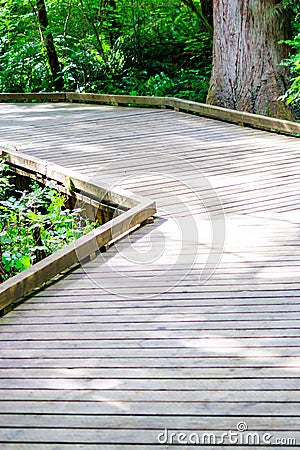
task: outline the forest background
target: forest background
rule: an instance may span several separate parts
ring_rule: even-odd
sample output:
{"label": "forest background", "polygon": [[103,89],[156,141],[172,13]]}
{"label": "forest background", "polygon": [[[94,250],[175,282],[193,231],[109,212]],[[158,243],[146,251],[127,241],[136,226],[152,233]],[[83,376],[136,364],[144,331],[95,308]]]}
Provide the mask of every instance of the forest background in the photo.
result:
{"label": "forest background", "polygon": [[[0,5],[0,92],[43,92],[56,90],[100,93],[140,95],[171,96],[205,102],[209,88],[212,66],[213,40],[213,0],[34,0],[1,0]],[[291,105],[297,118],[300,114],[300,6],[297,0],[275,1],[271,14],[278,15],[288,15],[290,22],[289,57],[281,63],[289,66],[290,72],[287,82],[288,87],[281,100]]]}

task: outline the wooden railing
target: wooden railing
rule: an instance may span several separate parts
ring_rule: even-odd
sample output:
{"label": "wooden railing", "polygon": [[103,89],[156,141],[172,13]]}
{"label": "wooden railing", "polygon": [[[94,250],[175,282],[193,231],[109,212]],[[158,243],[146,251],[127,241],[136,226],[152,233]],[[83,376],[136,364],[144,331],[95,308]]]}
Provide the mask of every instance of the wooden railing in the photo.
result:
{"label": "wooden railing", "polygon": [[139,106],[147,106],[165,108],[171,108],[177,111],[181,111],[198,114],[198,115],[219,120],[273,132],[295,136],[300,136],[300,123],[288,121],[250,113],[237,111],[205,104],[192,101],[169,97],[136,96],[124,95],[100,94],[64,92],[60,93],[0,93],[0,102],[25,101],[31,101],[78,102],[120,105]]}
{"label": "wooden railing", "polygon": [[0,284],[0,312],[7,312],[15,302],[21,301],[26,296],[41,288],[46,283],[58,275],[81,263],[93,259],[100,249],[110,244],[140,225],[156,213],[156,205],[154,201],[125,190],[117,188],[111,189],[89,179],[89,177],[49,162],[15,151],[0,148],[0,156],[4,156],[10,165],[13,172],[22,174],[34,179],[41,181],[51,180],[57,182],[57,188],[70,196],[69,187],[71,180],[73,195],[82,202],[82,197],[97,208],[103,201],[121,206],[124,212],[68,245],[35,264],[31,267],[5,281]]}

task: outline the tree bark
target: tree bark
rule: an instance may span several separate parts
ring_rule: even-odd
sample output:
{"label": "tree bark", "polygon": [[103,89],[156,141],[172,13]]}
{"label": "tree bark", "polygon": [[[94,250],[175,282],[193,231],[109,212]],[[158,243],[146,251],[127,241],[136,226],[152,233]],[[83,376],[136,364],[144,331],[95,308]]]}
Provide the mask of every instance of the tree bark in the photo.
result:
{"label": "tree bark", "polygon": [[64,83],[58,58],[53,38],[52,33],[47,30],[49,24],[45,2],[44,0],[37,0],[36,5],[37,3],[38,15],[38,20],[47,53],[47,57],[56,91],[62,91],[63,89]]}
{"label": "tree bark", "polygon": [[214,0],[214,35],[213,66],[209,92],[207,99],[207,103],[227,108],[270,116],[279,118],[292,120],[292,113],[278,97],[287,90],[288,68],[279,65],[281,61],[288,56],[288,47],[284,44],[277,44],[281,40],[289,38],[290,26],[290,18],[287,10],[280,14],[275,10],[279,0]]}

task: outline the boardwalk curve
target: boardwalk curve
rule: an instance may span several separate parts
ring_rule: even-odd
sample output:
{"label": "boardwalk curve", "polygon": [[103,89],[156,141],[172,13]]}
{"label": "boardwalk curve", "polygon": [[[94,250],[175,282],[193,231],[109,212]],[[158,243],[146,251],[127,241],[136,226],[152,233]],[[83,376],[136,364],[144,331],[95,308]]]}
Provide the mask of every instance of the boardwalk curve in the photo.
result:
{"label": "boardwalk curve", "polygon": [[[299,328],[300,274],[299,229],[300,146],[297,138],[279,135],[167,110],[59,103],[58,104],[2,104],[0,112],[1,145],[14,145],[18,151],[54,162],[112,186],[122,187],[157,201],[158,213],[154,221],[122,240],[98,257],[42,291],[1,319],[0,412],[0,449],[112,449],[177,448],[190,448],[186,440],[203,438],[204,433],[213,433],[220,446],[222,433],[237,432],[239,443],[227,441],[228,448],[246,448],[246,433],[256,433],[251,448],[269,448],[270,441],[275,449],[299,446],[299,387],[300,339]],[[214,448],[213,442],[207,442],[201,448]]]}

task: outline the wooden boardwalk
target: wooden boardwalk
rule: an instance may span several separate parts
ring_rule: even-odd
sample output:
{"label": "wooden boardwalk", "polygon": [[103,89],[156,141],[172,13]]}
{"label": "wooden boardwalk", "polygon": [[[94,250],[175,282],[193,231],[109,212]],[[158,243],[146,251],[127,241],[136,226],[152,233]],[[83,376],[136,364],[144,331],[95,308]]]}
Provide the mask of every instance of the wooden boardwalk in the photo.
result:
{"label": "wooden boardwalk", "polygon": [[[109,186],[120,186],[157,200],[158,212],[154,222],[138,230],[95,259],[39,293],[0,320],[1,357],[0,374],[0,450],[47,450],[189,448],[199,439],[203,449],[219,448],[226,444],[226,449],[245,448],[263,448],[291,448],[300,446],[300,324],[299,320],[300,286],[300,140],[167,110],[71,104],[0,104],[1,144],[14,146],[19,150],[87,174]],[[230,431],[237,433],[222,441],[221,435]]]}

